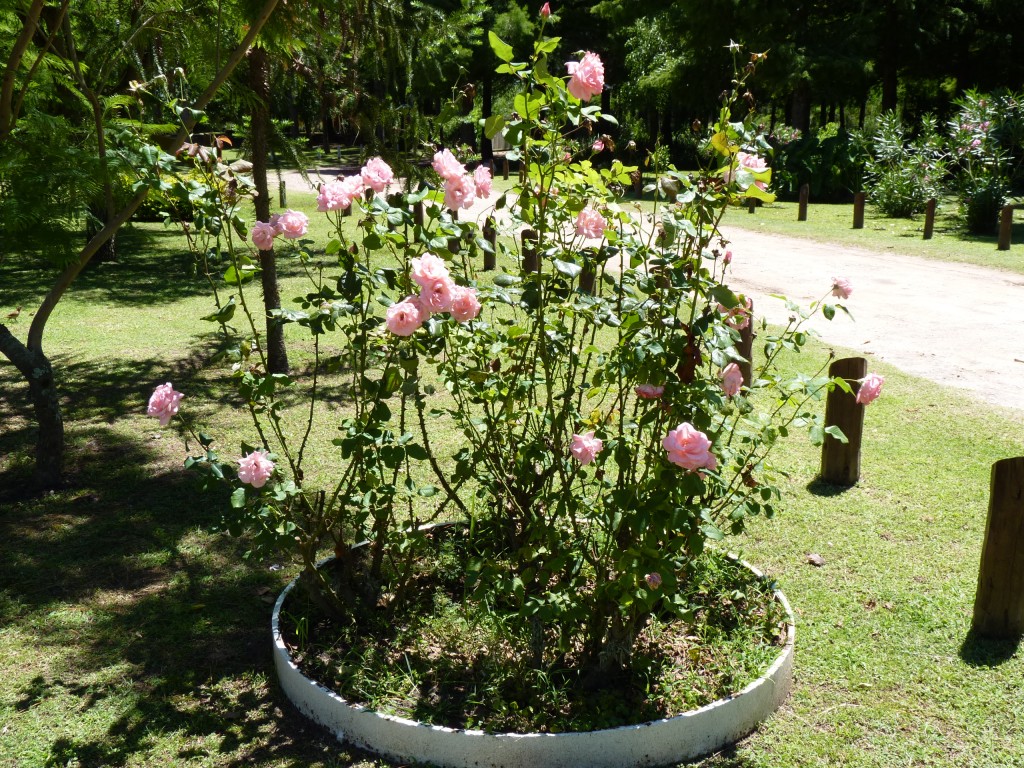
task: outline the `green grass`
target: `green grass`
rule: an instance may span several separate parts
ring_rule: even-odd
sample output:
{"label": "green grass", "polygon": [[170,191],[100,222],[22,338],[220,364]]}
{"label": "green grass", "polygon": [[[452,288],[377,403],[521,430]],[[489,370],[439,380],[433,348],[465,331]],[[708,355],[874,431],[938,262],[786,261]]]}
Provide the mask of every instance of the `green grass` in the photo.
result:
{"label": "green grass", "polygon": [[[153,385],[168,380],[190,395],[186,404],[230,447],[250,434],[230,389],[203,366],[212,348],[210,325],[197,320],[212,304],[202,281],[189,276],[191,260],[176,237],[155,226],[124,233],[121,263],[100,265],[84,273],[52,317],[44,345],[58,367],[69,443],[67,488],[41,498],[17,498],[30,466],[34,435],[25,387],[6,360],[0,361],[0,751],[0,766],[296,766],[362,768],[391,765],[339,747],[332,736],[297,715],[275,684],[269,648],[269,617],[273,597],[295,571],[271,561],[243,561],[244,544],[209,532],[224,500],[202,495],[181,467],[183,448],[171,432],[142,414]],[[884,397],[868,407],[861,483],[845,492],[813,482],[819,454],[798,438],[788,442],[778,461],[789,474],[783,512],[773,521],[754,521],[749,536],[728,543],[777,578],[797,613],[796,681],[793,694],[777,715],[734,750],[698,763],[703,768],[796,768],[806,766],[1024,766],[1023,653],[1017,644],[987,642],[969,635],[992,461],[1024,454],[1020,413],[1000,411],[876,363],[887,379]],[[15,331],[22,336],[42,294],[34,266],[9,258],[0,269],[5,302],[27,307]],[[290,355],[300,373],[311,364],[309,339],[289,327]],[[285,298],[303,291],[293,266],[283,264]],[[809,368],[826,354],[817,347],[798,362]],[[825,557],[821,569],[805,563],[812,551]],[[749,218],[766,221],[767,208]]]}
{"label": "green grass", "polygon": [[760,207],[751,215],[745,207],[729,210],[723,222],[726,227],[738,227],[768,234],[777,234],[863,248],[881,253],[892,252],[945,261],[965,263],[1002,269],[1024,275],[1024,215],[1018,212],[1013,226],[1010,251],[997,251],[997,237],[966,235],[956,217],[956,201],[950,197],[940,201],[936,216],[933,238],[927,241],[923,240],[924,214],[908,219],[885,218],[871,204],[866,207],[864,229],[853,230],[853,204],[809,204],[807,222],[797,222],[798,204],[794,202],[779,202]]}

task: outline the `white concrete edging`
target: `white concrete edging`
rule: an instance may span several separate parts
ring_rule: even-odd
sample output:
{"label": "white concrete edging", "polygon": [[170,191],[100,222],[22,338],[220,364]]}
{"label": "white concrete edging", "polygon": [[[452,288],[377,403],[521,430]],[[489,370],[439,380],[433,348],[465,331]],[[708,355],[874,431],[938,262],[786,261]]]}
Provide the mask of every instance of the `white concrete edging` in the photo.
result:
{"label": "white concrete edging", "polygon": [[[488,733],[478,730],[457,730],[384,714],[345,701],[341,696],[304,676],[292,660],[281,636],[279,616],[285,600],[299,579],[295,579],[282,591],[274,606],[272,621],[275,666],[281,687],[295,706],[307,717],[331,731],[340,740],[396,761],[430,763],[443,768],[625,768],[666,765],[705,756],[746,736],[781,705],[789,693],[792,682],[795,630],[791,608],[781,590],[774,593],[786,612],[788,619],[787,643],[765,674],[736,694],[690,712],[640,724],[596,731],[549,734]],[[745,562],[746,567],[763,579],[763,574]]]}

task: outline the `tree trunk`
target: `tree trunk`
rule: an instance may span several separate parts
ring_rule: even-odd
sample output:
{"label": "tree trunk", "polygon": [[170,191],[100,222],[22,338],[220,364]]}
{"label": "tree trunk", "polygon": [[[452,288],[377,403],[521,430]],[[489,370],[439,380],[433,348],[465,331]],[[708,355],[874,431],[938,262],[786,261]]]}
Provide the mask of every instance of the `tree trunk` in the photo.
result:
{"label": "tree trunk", "polygon": [[810,131],[810,121],[811,109],[810,90],[808,85],[805,81],[800,81],[793,90],[791,100],[791,113],[790,122],[793,127],[801,131],[802,135],[807,136]]}
{"label": "tree trunk", "polygon": [[[249,55],[250,86],[255,96],[251,117],[252,176],[256,192],[255,202],[256,220],[268,221],[270,217],[270,197],[267,178],[269,131],[270,124],[269,111],[269,68],[267,51],[258,47],[252,49]],[[272,249],[268,251],[260,251],[261,278],[266,316],[266,350],[269,373],[287,373],[289,368],[282,324],[270,316],[271,311],[281,306],[276,267],[275,253]]]}
{"label": "tree trunk", "polygon": [[42,352],[31,350],[14,337],[6,326],[0,324],[0,352],[12,362],[29,384],[29,393],[39,430],[36,447],[36,460],[32,484],[41,489],[51,489],[60,486],[64,451],[64,429],[58,394],[50,362]]}

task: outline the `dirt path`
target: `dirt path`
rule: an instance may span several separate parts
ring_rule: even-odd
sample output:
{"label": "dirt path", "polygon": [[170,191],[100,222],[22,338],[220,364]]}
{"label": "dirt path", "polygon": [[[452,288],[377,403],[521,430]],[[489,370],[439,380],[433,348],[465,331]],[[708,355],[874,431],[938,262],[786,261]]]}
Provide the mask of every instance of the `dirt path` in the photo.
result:
{"label": "dirt path", "polygon": [[[782,293],[803,306],[829,292],[833,277],[846,277],[853,285],[852,297],[845,302],[856,321],[839,313],[831,323],[818,316],[810,324],[825,342],[847,347],[869,357],[873,356],[914,375],[965,390],[987,402],[1024,411],[1024,317],[1024,276],[976,266],[947,263],[781,236],[763,234],[726,226],[723,231],[734,255],[729,286],[753,299],[756,313],[783,325],[789,314],[782,301],[770,297]],[[310,190],[299,174],[285,174],[289,188]],[[464,218],[483,216],[494,203],[479,201]]]}

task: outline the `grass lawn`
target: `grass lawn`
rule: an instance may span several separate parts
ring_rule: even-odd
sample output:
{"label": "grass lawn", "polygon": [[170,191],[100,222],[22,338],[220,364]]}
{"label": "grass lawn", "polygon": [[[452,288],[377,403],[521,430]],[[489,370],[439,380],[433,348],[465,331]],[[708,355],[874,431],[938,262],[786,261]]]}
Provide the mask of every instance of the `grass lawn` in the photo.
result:
{"label": "grass lawn", "polygon": [[[59,372],[69,444],[67,489],[31,500],[15,496],[29,469],[33,440],[26,389],[6,359],[0,362],[0,740],[0,766],[222,766],[380,768],[391,765],[338,746],[332,736],[297,715],[274,682],[269,639],[270,604],[295,570],[274,561],[242,560],[245,543],[211,532],[225,499],[202,495],[181,467],[184,451],[176,436],[143,415],[152,386],[169,380],[189,396],[185,404],[229,447],[248,435],[247,419],[207,358],[213,349],[212,326],[196,319],[210,311],[211,301],[178,237],[155,225],[123,233],[120,263],[96,266],[82,275],[49,322],[45,345]],[[1024,653],[1016,643],[985,642],[968,634],[993,461],[1024,454],[1021,414],[1000,411],[876,363],[887,379],[885,395],[868,408],[861,484],[844,491],[814,482],[819,453],[795,437],[777,459],[788,473],[784,512],[773,521],[755,520],[747,537],[729,543],[777,578],[797,613],[796,677],[793,695],[775,717],[735,749],[697,764],[703,768],[802,768],[806,766],[1024,766]],[[33,267],[10,258],[0,268],[5,303],[35,308],[41,295]],[[311,361],[308,338],[289,326],[289,353],[301,380]],[[303,291],[296,267],[282,261],[284,298]],[[781,203],[749,217],[754,223],[779,219],[796,209]],[[817,346],[791,365],[817,367],[826,350]],[[824,567],[807,565],[808,553],[822,554]],[[310,206],[312,196],[294,196],[290,204]],[[317,438],[325,443],[334,435],[328,426]]]}
{"label": "grass lawn", "polygon": [[964,232],[956,217],[956,201],[950,197],[940,201],[937,211],[933,236],[929,241],[923,240],[924,214],[918,215],[911,219],[896,219],[883,216],[871,205],[866,206],[864,229],[852,230],[853,204],[809,204],[808,221],[797,222],[798,206],[797,202],[778,202],[757,208],[755,214],[750,214],[745,207],[729,210],[723,224],[769,234],[776,234],[860,247],[880,253],[891,252],[938,260],[967,263],[1003,269],[1024,275],[1024,213],[1017,212],[1013,226],[1010,251],[997,251],[997,238],[969,235]]}

